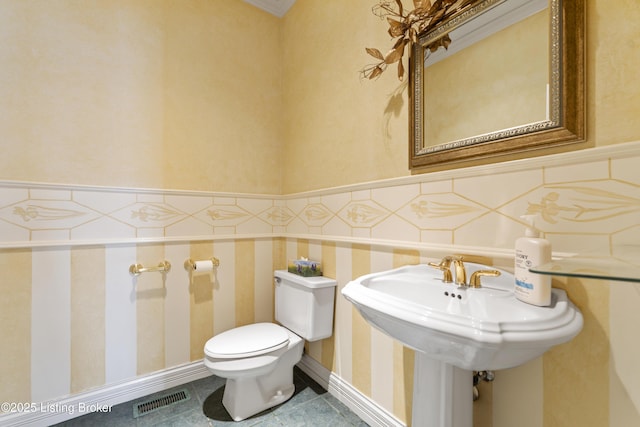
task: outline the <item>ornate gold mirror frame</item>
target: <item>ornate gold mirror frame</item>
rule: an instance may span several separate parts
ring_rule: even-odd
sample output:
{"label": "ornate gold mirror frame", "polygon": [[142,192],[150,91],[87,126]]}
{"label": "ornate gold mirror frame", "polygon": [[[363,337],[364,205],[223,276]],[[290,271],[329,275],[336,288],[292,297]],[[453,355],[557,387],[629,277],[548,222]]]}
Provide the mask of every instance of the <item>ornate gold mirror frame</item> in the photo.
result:
{"label": "ornate gold mirror frame", "polygon": [[[425,47],[500,3],[512,0],[480,0],[466,12],[443,23],[427,33],[419,35],[418,43],[413,43],[409,67],[410,109],[410,135],[409,152],[410,168],[415,172],[427,172],[429,166],[487,158],[501,155],[525,152],[585,141],[585,0],[549,0],[549,74],[547,102],[547,119],[431,146],[425,142],[425,124],[424,73],[429,71],[424,69]],[[456,121],[455,112],[449,112],[450,121]],[[504,43],[514,43],[508,39]]]}

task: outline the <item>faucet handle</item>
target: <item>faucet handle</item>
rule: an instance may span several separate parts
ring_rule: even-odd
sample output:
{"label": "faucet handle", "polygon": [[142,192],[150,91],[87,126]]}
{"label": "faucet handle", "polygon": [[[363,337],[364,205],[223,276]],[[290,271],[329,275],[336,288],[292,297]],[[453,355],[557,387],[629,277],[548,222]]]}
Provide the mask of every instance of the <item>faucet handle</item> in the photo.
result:
{"label": "faucet handle", "polygon": [[474,288],[481,288],[481,277],[484,276],[496,277],[501,275],[500,271],[496,270],[479,270],[472,273],[469,283],[469,287]]}
{"label": "faucet handle", "polygon": [[439,270],[443,271],[443,283],[453,283],[452,275],[450,270],[450,266],[455,257],[446,256],[439,263],[429,262],[428,265]]}

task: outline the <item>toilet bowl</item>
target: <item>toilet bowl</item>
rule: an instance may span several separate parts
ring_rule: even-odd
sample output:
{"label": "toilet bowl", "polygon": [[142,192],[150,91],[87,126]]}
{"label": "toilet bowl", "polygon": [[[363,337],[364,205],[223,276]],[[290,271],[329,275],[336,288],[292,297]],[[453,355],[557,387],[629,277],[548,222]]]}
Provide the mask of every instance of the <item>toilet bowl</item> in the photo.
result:
{"label": "toilet bowl", "polygon": [[312,341],[325,338],[332,334],[335,280],[324,277],[302,277],[283,271],[276,271],[276,320],[284,326],[274,323],[257,323],[234,328],[217,335],[207,341],[204,350],[204,364],[213,374],[227,379],[222,403],[234,421],[239,421],[284,402],[292,396],[295,390],[293,382],[293,367],[301,360],[305,339]]}
{"label": "toilet bowl", "polygon": [[232,329],[210,339],[205,345],[205,366],[216,375],[227,379],[223,399],[223,404],[233,419],[239,421],[283,402],[290,398],[294,393],[293,376],[293,366],[300,361],[304,346],[304,340],[281,326],[271,323],[258,323]]}

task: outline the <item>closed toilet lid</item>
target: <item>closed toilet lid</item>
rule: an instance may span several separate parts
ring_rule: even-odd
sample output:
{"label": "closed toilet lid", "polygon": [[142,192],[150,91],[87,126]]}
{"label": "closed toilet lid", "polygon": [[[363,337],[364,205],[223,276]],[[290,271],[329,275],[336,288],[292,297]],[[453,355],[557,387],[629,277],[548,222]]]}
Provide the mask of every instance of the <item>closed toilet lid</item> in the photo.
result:
{"label": "closed toilet lid", "polygon": [[205,345],[205,352],[207,356],[215,358],[232,358],[251,357],[277,350],[287,345],[289,340],[289,335],[286,329],[278,325],[271,323],[258,323],[239,327],[226,331],[211,338]]}

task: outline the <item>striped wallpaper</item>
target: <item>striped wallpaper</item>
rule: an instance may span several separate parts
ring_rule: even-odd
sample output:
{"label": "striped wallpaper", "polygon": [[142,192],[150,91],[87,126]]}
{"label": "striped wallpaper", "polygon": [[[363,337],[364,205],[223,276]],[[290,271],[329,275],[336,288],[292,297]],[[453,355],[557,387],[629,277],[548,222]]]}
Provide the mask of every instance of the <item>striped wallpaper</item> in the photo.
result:
{"label": "striped wallpaper", "polygon": [[[1,299],[2,336],[9,339],[2,348],[0,371],[2,385],[0,398],[4,401],[44,401],[203,358],[204,342],[215,334],[238,325],[272,320],[272,280],[274,244],[278,249],[279,240],[264,239],[232,242],[203,242],[179,244],[152,244],[69,248],[4,250],[0,255],[5,273],[1,282],[5,297]],[[192,275],[182,268],[182,261],[191,257],[211,257],[215,251],[223,266],[215,273]],[[172,260],[172,269],[168,274],[146,273],[136,278],[128,274],[129,265],[136,262],[152,265],[162,259]]]}
{"label": "striped wallpaper", "polygon": [[[338,278],[341,288],[353,277],[421,260],[417,251],[376,252],[364,245],[276,238],[272,239],[246,239],[237,241],[67,247],[3,250],[0,254],[1,264],[12,277],[3,276],[2,284],[9,299],[2,298],[2,336],[7,337],[0,359],[0,401],[46,401],[203,358],[204,343],[215,334],[236,326],[273,319],[273,269],[286,268],[285,260],[303,255],[322,260],[326,275]],[[309,354],[391,412],[403,417],[411,408],[413,353],[378,331],[372,330],[346,300],[338,296],[336,303],[336,330],[333,337],[306,345]],[[215,255],[222,263],[215,273],[192,274],[183,269],[181,261],[189,258],[205,259]],[[165,259],[173,263],[170,273],[145,273],[135,278],[128,273],[129,265],[136,262],[151,265]]]}
{"label": "striped wallpaper", "polygon": [[[562,252],[603,242],[606,249],[636,240],[640,234],[640,178],[636,171],[640,153],[640,143],[539,160],[513,162],[465,171],[456,177],[447,172],[282,197],[144,191],[124,189],[93,189],[26,183],[0,183],[0,336],[4,337],[0,353],[0,401],[20,402],[47,401],[202,359],[204,344],[212,335],[236,326],[273,319],[273,269],[284,268],[288,259],[305,256],[322,261],[325,274],[338,280],[333,337],[306,345],[307,354],[402,421],[411,423],[414,352],[370,327],[338,292],[351,278],[408,264],[431,261],[451,251],[485,255],[504,268],[512,262],[507,243],[521,226],[513,216],[522,208],[540,209],[546,216],[542,228]],[[520,427],[636,425],[640,420],[639,370],[633,360],[640,350],[628,337],[639,320],[633,308],[640,302],[640,290],[636,285],[577,279],[557,279],[553,286],[563,287],[585,315],[585,328],[576,339],[521,367],[498,372],[494,383],[485,389],[475,407],[476,427],[509,427],[516,418]],[[216,272],[192,275],[183,268],[184,259],[205,259],[215,256],[221,260]],[[173,265],[168,274],[146,273],[134,278],[128,271],[130,264],[155,265],[164,259]],[[157,208],[142,222],[142,203]],[[481,247],[478,236],[485,236],[492,243]],[[100,203],[96,194],[106,194],[109,202]]]}

